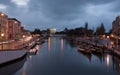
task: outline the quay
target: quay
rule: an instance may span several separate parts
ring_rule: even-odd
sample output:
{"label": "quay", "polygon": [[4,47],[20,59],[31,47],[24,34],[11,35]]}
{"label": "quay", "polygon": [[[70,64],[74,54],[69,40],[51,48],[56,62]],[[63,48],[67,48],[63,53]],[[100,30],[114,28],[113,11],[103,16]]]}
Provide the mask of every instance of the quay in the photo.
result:
{"label": "quay", "polygon": [[20,41],[11,41],[8,43],[3,43],[3,49],[1,49],[1,44],[0,47],[0,66],[8,63],[14,61],[23,57],[26,56],[29,51],[29,49],[30,49],[36,45],[37,41],[36,40],[40,38],[35,38],[25,37],[27,38],[22,39],[22,38],[18,40]]}

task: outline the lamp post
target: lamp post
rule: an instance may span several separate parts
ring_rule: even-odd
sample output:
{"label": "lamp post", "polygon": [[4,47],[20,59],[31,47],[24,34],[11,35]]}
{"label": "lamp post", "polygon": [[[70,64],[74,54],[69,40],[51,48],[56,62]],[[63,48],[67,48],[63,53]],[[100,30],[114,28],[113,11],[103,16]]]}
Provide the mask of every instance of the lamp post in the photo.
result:
{"label": "lamp post", "polygon": [[3,41],[4,33],[1,33],[2,41],[2,51],[3,49]]}

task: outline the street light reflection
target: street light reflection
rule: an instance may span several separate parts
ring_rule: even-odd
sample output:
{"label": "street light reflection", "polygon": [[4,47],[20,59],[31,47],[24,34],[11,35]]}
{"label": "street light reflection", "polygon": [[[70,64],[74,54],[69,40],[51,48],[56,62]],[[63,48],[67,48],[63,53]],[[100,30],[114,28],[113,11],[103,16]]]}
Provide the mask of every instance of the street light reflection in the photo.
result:
{"label": "street light reflection", "polygon": [[51,40],[50,42],[50,36],[48,39],[48,50],[50,53],[50,44]]}
{"label": "street light reflection", "polygon": [[61,52],[63,57],[64,53],[64,51],[63,53],[64,47],[64,40],[65,39],[61,38]]}
{"label": "street light reflection", "polygon": [[106,64],[107,68],[109,68],[110,62],[110,58],[109,54],[107,54],[106,59]]}
{"label": "street light reflection", "polygon": [[62,52],[64,48],[64,41],[62,37],[61,39],[61,48]]}
{"label": "street light reflection", "polygon": [[22,75],[27,75],[26,72],[27,63],[25,61],[24,67],[23,65]]}

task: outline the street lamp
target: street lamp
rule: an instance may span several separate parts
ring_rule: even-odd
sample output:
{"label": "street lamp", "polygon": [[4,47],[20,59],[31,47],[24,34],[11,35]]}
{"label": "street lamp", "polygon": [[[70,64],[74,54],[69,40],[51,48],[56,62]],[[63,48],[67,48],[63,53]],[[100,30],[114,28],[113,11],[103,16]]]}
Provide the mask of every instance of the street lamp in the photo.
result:
{"label": "street lamp", "polygon": [[3,41],[4,33],[1,33],[2,41],[2,51],[3,49]]}
{"label": "street lamp", "polygon": [[1,12],[1,16],[4,16],[3,12],[2,14]]}
{"label": "street lamp", "polygon": [[112,33],[111,35],[112,39],[114,36]]}

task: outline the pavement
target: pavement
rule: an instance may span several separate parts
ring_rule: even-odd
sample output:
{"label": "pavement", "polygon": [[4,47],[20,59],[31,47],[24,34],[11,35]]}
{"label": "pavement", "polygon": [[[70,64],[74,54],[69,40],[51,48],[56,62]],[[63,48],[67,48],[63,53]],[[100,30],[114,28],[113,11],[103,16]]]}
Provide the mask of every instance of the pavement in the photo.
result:
{"label": "pavement", "polygon": [[27,44],[33,41],[35,39],[32,37],[28,36],[24,38],[21,38],[21,39],[14,41],[16,40],[5,41],[7,42],[0,43],[0,50],[16,50],[24,48]]}

